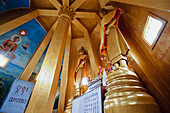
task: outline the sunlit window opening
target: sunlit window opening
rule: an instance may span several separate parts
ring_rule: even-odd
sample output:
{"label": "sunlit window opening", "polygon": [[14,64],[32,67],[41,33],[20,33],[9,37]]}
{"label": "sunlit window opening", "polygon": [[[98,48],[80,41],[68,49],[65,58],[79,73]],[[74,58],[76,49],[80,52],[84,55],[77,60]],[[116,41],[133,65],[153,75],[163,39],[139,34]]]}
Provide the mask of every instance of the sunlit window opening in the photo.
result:
{"label": "sunlit window opening", "polygon": [[0,53],[0,68],[4,69],[10,61],[11,59]]}
{"label": "sunlit window opening", "polygon": [[143,37],[145,41],[150,45],[148,46],[152,46],[156,41],[160,35],[161,32],[166,22],[163,20],[157,17],[156,18],[152,16],[149,15],[147,19],[147,21],[145,25],[145,28],[143,33]]}
{"label": "sunlit window opening", "polygon": [[85,77],[83,77],[82,81],[82,85],[88,85],[88,79],[85,75]]}

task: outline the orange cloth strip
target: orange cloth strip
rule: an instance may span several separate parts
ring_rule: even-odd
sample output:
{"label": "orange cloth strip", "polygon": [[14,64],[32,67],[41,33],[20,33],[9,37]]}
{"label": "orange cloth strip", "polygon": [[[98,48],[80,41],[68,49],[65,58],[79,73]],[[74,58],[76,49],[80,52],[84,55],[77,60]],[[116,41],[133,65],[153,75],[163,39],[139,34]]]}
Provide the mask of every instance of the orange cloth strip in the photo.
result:
{"label": "orange cloth strip", "polygon": [[[116,21],[114,25],[117,27],[118,27],[118,23],[120,16],[120,15],[122,12],[123,11],[119,8],[117,8],[116,11],[116,13],[113,13],[112,17],[108,23],[104,24],[103,29],[103,37],[100,38],[104,38],[103,39],[101,43],[102,44],[100,48],[100,53],[106,56],[107,51],[106,48],[107,50],[106,46],[107,48],[106,42],[106,38],[105,33],[106,27],[109,23],[111,20],[116,19]],[[102,27],[102,26],[101,25],[101,27]]]}

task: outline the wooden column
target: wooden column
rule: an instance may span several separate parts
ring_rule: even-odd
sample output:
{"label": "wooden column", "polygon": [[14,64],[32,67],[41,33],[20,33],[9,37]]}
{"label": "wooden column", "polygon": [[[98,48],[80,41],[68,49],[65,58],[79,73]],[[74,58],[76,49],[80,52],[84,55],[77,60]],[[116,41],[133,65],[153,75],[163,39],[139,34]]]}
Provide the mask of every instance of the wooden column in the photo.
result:
{"label": "wooden column", "polygon": [[93,79],[98,75],[99,69],[98,71],[99,63],[96,61],[97,59],[94,54],[94,51],[96,50],[93,49],[89,35],[89,33],[87,32],[85,32],[84,35],[86,39],[86,43],[88,51],[89,59],[90,59],[90,63],[92,70],[92,74],[91,78]]}
{"label": "wooden column", "polygon": [[80,7],[86,0],[76,0],[71,4],[70,8],[74,10],[74,11]]}
{"label": "wooden column", "polygon": [[47,46],[53,34],[57,24],[57,22],[56,22],[46,35],[43,40],[40,44],[38,48],[32,56],[22,72],[19,78],[20,79],[27,81],[28,81],[32,73],[36,66],[36,65],[38,62],[43,53]]}
{"label": "wooden column", "polygon": [[62,0],[63,6],[65,6],[69,7],[69,0]]}
{"label": "wooden column", "polygon": [[26,113],[52,113],[53,106],[56,93],[57,89],[58,82],[59,76],[62,60],[64,50],[66,39],[68,32],[69,25],[68,18],[64,16],[61,16],[57,21],[57,26],[48,49],[44,60],[39,74],[38,77],[38,79],[35,85],[27,108],[25,112]]}
{"label": "wooden column", "polygon": [[69,63],[70,50],[71,42],[71,27],[70,25],[68,37],[66,42],[65,53],[62,72],[61,78],[61,82],[59,94],[59,95],[58,110],[57,111],[58,113],[62,113],[64,112],[65,100],[66,91],[68,78]]}

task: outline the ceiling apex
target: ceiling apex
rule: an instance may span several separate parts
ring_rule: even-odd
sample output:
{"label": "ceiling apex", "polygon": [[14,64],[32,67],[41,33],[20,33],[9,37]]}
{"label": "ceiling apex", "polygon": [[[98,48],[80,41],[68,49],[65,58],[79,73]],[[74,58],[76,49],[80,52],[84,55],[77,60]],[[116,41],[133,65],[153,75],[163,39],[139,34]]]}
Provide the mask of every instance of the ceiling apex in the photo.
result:
{"label": "ceiling apex", "polygon": [[73,19],[75,15],[75,12],[70,8],[66,6],[62,6],[59,10],[58,15],[60,16],[58,17],[63,17],[64,16],[70,19],[70,20],[74,20]]}

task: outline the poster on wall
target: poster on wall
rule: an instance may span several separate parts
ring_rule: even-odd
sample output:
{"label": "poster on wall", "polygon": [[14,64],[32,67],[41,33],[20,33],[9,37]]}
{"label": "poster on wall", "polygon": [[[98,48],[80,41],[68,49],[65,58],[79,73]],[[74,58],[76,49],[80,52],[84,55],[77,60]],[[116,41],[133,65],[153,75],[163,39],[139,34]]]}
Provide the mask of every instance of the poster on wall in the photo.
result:
{"label": "poster on wall", "polygon": [[33,83],[26,81],[18,79],[15,79],[15,80],[11,86],[10,90],[0,110],[0,112],[9,113],[24,113],[25,109],[31,94],[32,90],[34,86],[34,83]]}
{"label": "poster on wall", "polygon": [[[20,75],[30,59],[36,49],[43,38],[45,36],[46,32],[42,27],[37,21],[36,19],[32,19],[24,24],[2,35],[0,35],[0,106],[2,105],[3,101],[6,96],[13,81],[20,76]],[[41,67],[41,65],[45,56],[45,52],[44,52],[32,74],[33,75],[37,75],[37,74]]]}
{"label": "poster on wall", "polygon": [[72,107],[72,113],[102,113],[102,103],[101,90],[101,86],[98,87],[91,91],[83,94],[83,95],[73,100]]}

